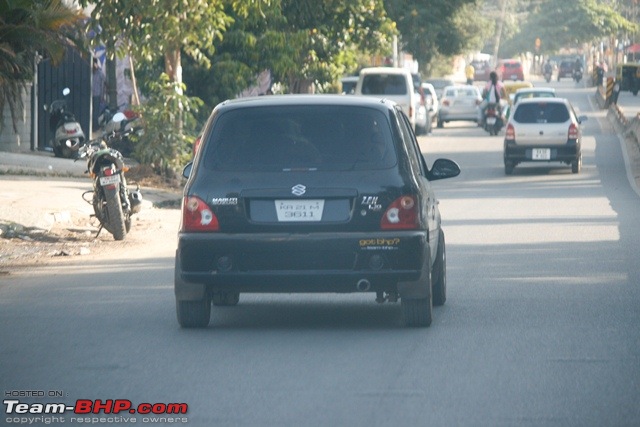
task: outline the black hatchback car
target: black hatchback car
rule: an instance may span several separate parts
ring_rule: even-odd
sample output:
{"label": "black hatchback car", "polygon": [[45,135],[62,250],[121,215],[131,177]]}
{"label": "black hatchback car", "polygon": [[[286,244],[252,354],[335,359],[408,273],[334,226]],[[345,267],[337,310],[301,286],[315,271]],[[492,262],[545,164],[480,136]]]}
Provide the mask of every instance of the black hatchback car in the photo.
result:
{"label": "black hatchback car", "polygon": [[204,129],[201,146],[193,163],[185,168],[184,174],[188,179],[185,189],[175,266],[175,292],[178,323],[183,327],[205,327],[209,324],[211,307],[237,305],[241,293],[375,292],[377,302],[401,302],[404,323],[409,326],[430,326],[432,318],[432,306],[444,304],[446,297],[446,269],[445,238],[440,226],[438,202],[431,188],[431,181],[457,176],[461,171],[454,161],[439,158],[428,168],[408,119],[396,104],[380,99],[334,95],[284,95],[225,101],[214,109]]}

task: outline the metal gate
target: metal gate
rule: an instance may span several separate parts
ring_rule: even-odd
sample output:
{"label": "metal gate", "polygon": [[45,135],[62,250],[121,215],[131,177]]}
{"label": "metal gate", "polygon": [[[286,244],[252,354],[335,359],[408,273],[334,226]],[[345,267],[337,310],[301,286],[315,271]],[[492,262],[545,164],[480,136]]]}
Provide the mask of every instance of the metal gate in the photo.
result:
{"label": "metal gate", "polygon": [[68,48],[65,57],[59,66],[53,67],[49,60],[43,60],[38,64],[37,75],[37,92],[35,106],[37,110],[37,127],[36,132],[37,138],[37,150],[51,150],[50,140],[53,138],[55,131],[50,129],[49,118],[49,113],[44,109],[44,105],[50,105],[52,101],[63,98],[62,92],[64,88],[68,88],[72,91],[66,98],[69,111],[73,113],[80,124],[88,141],[91,135],[91,81],[92,75],[90,59],[82,58],[76,50]]}

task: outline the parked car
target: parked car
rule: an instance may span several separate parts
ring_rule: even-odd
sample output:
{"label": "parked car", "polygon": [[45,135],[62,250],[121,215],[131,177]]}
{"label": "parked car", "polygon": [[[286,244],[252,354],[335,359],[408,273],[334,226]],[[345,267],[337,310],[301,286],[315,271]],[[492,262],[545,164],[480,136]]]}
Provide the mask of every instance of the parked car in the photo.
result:
{"label": "parked car", "polygon": [[422,82],[422,88],[426,98],[426,102],[427,106],[430,116],[430,120],[434,122],[437,118],[439,109],[439,98],[437,94],[436,90],[431,83]]}
{"label": "parked car", "polygon": [[479,106],[482,101],[480,90],[476,86],[470,85],[455,85],[444,88],[444,94],[440,101],[440,105],[438,114],[437,125],[441,129],[445,123],[452,121],[472,121],[477,123]]}
{"label": "parked car", "polygon": [[342,85],[341,92],[343,94],[354,94],[356,85],[358,80],[358,76],[346,76],[341,79],[341,87]]}
{"label": "parked car", "polygon": [[415,131],[417,135],[424,135],[430,133],[432,130],[432,123],[427,98],[422,86],[422,80],[420,74],[416,73],[412,73],[412,76],[414,88],[414,92],[417,94],[415,107],[416,117]]}
{"label": "parked car", "polygon": [[290,293],[313,292],[336,293],[365,292],[375,293],[377,302],[399,302],[406,326],[430,326],[433,306],[445,304],[446,296],[446,250],[437,199],[432,188],[432,181],[457,176],[461,170],[455,162],[445,159],[435,159],[430,169],[422,153],[408,118],[395,102],[365,97],[334,95],[276,95],[227,101],[215,107],[206,125],[201,147],[194,162],[187,165],[183,173],[188,179],[185,190],[175,263],[175,290],[177,318],[182,327],[207,327],[212,306],[230,306],[238,304],[241,293]]}
{"label": "parked car", "polygon": [[355,95],[368,96],[389,99],[397,103],[408,117],[415,132],[416,128],[416,123],[417,107],[420,103],[420,95],[415,89],[413,76],[409,70],[402,68],[380,67],[361,68],[355,90]]}
{"label": "parked car", "polygon": [[508,122],[505,133],[504,148],[504,162],[505,172],[508,176],[513,173],[514,167],[523,162],[563,162],[570,165],[573,173],[579,173],[582,165],[581,143],[582,137],[580,125],[586,119],[586,115],[578,117],[569,101],[563,98],[530,98],[518,101]]}
{"label": "parked car", "polygon": [[518,60],[510,59],[503,59],[498,62],[498,65],[496,71],[500,80],[524,80],[524,71],[522,63]]}
{"label": "parked car", "polygon": [[427,83],[431,84],[435,89],[437,95],[439,99],[442,98],[445,87],[455,85],[455,82],[453,80],[446,78],[430,78],[423,80]]}
{"label": "parked car", "polygon": [[573,78],[573,73],[575,61],[568,60],[564,60],[560,62],[557,73],[557,81],[560,81],[561,78]]}

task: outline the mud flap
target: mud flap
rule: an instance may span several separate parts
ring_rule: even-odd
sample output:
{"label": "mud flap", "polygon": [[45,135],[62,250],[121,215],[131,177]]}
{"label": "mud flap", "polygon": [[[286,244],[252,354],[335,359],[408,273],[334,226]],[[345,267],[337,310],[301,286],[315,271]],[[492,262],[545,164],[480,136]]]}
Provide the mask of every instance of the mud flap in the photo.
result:
{"label": "mud flap", "polygon": [[183,280],[180,274],[181,270],[179,254],[176,250],[174,277],[174,286],[175,296],[177,301],[195,301],[202,300],[206,294],[206,285],[197,283],[190,283]]}
{"label": "mud flap", "polygon": [[432,292],[431,285],[431,280],[429,280],[430,270],[430,259],[429,248],[427,248],[424,258],[424,261],[420,278],[415,281],[399,282],[397,286],[398,292],[401,298],[414,299],[421,299],[431,297]]}

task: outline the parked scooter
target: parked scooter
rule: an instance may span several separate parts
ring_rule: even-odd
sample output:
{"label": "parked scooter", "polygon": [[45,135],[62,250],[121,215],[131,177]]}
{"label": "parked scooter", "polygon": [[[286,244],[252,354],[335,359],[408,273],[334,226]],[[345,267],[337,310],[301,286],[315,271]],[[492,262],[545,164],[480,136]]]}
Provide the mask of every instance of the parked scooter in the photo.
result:
{"label": "parked scooter", "polygon": [[500,131],[504,125],[504,121],[501,115],[499,105],[495,103],[490,103],[485,107],[484,122],[484,129],[491,135],[497,135]]}
{"label": "parked scooter", "polygon": [[[105,133],[121,132],[125,135],[122,138],[112,141],[111,147],[120,151],[123,156],[128,157],[130,156],[133,150],[132,143],[126,135],[128,135],[127,131],[135,130],[138,125],[139,116],[135,111],[128,109],[124,109],[122,112],[126,118],[120,122],[113,121],[113,117],[119,112],[113,110],[110,106],[105,106],[98,118],[98,126]],[[118,107],[120,110],[124,105],[124,104]]]}
{"label": "parked scooter", "polygon": [[44,109],[49,112],[50,116],[49,121],[50,129],[54,136],[50,143],[51,144],[55,157],[76,158],[80,147],[84,145],[85,141],[85,135],[80,124],[75,117],[73,113],[68,110],[66,98],[70,92],[70,88],[63,88],[63,98],[53,101],[50,106],[45,105]]}
{"label": "parked scooter", "polygon": [[[85,192],[82,196],[85,201],[93,205],[95,216],[100,223],[99,234],[103,227],[112,234],[115,240],[123,240],[131,228],[131,215],[140,212],[142,205],[142,197],[139,187],[134,191],[129,191],[124,174],[128,169],[125,165],[121,152],[108,146],[112,143],[131,134],[133,130],[122,132],[105,133],[99,138],[92,140],[86,145],[79,149],[80,158],[87,158],[87,171],[93,181],[93,190]],[[116,113],[112,120],[117,123],[122,122],[125,118],[124,113]]]}

